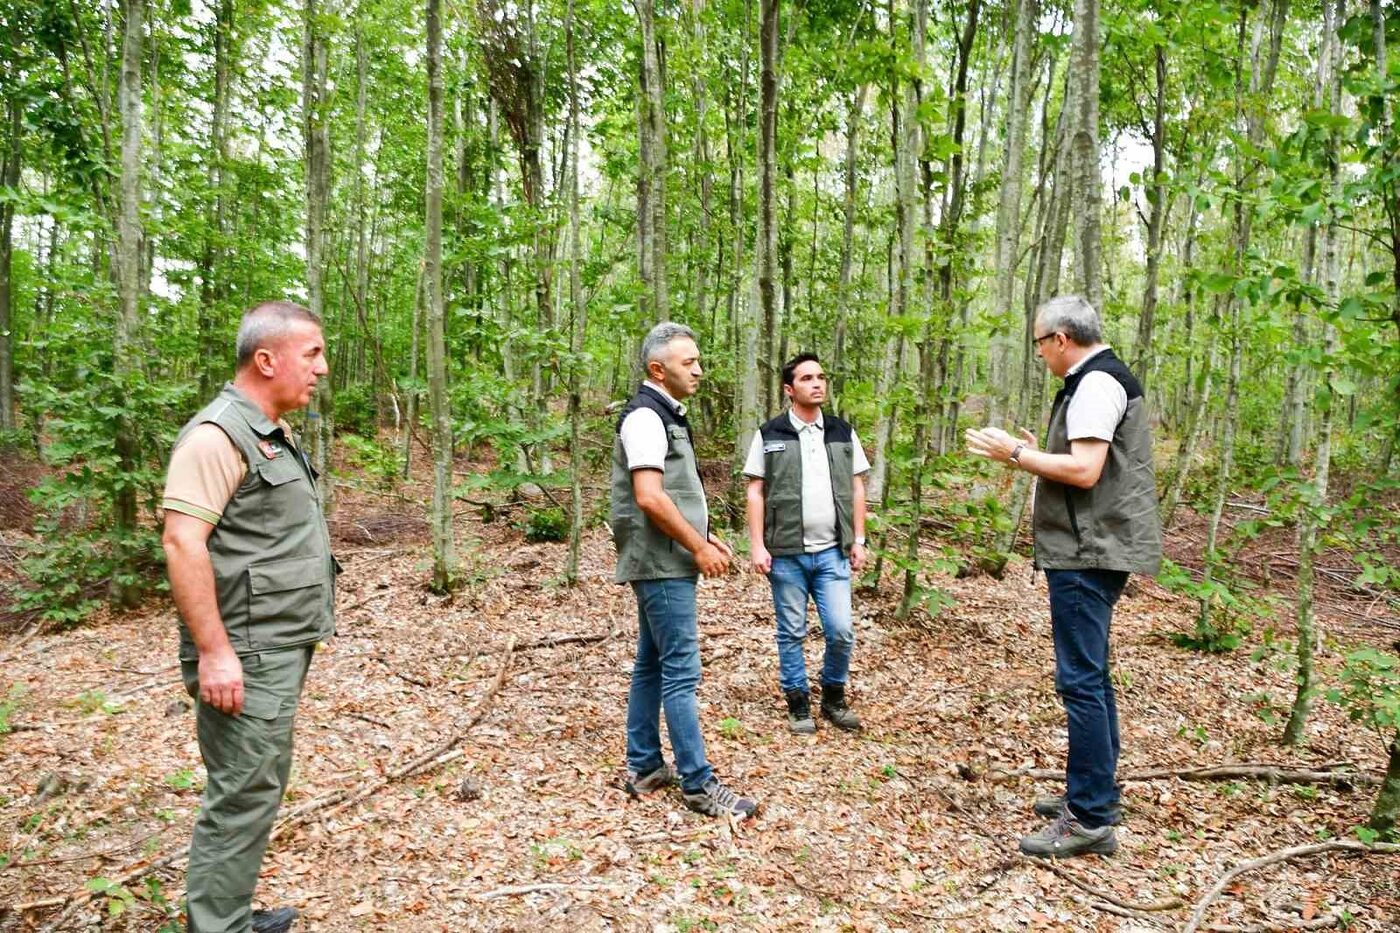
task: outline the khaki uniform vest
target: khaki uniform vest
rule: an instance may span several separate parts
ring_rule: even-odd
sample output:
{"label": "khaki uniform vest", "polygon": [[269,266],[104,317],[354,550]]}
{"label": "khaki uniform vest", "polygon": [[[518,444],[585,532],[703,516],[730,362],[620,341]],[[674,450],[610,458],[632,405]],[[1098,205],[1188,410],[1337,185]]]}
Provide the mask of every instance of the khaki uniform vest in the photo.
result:
{"label": "khaki uniform vest", "polygon": [[1155,575],[1161,566],[1162,547],[1150,431],[1141,386],[1125,365],[1108,349],[1092,357],[1078,373],[1068,376],[1053,405],[1046,446],[1047,453],[1070,453],[1066,417],[1069,402],[1085,374],[1098,370],[1113,376],[1124,388],[1128,398],[1126,410],[1113,436],[1101,478],[1092,488],[1086,490],[1039,477],[1036,491],[1033,521],[1036,565],[1044,569],[1103,569]]}
{"label": "khaki uniform vest", "polygon": [[708,519],[705,498],[688,421],[655,392],[641,388],[621,413],[615,433],[611,477],[611,527],[618,556],[615,581],[621,583],[643,580],[694,577],[699,573],[692,553],[667,535],[649,519],[636,502],[631,475],[620,434],[622,421],[639,407],[649,408],[659,415],[666,432],[668,444],[663,473],[662,487],[686,520],[704,537],[708,536]]}
{"label": "khaki uniform vest", "polygon": [[[233,650],[240,655],[317,643],[334,635],[333,604],[337,564],[334,560],[313,471],[290,437],[230,383],[216,398],[185,425],[176,441],[177,447],[197,424],[214,423],[229,437],[248,467],[242,482],[229,501],[208,540],[219,610]],[[197,650],[182,619],[180,656],[184,661],[198,658]]]}
{"label": "khaki uniform vest", "polygon": [[[760,430],[763,445],[765,506],[764,521],[764,545],[774,557],[804,554],[803,477],[800,437],[786,412],[761,425]],[[848,557],[854,544],[854,466],[853,433],[849,424],[835,416],[823,415],[823,439],[828,461],[837,522],[838,545]]]}

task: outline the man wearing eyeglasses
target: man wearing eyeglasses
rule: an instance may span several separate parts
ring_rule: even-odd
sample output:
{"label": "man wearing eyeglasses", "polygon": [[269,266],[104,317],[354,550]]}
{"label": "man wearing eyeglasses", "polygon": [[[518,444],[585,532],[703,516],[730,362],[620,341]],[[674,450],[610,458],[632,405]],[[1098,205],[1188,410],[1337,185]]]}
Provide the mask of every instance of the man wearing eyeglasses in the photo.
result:
{"label": "man wearing eyeglasses", "polygon": [[1035,436],[1022,428],[1019,439],[994,426],[966,432],[968,451],[1037,475],[1033,514],[1036,566],[1045,570],[1049,591],[1057,689],[1068,716],[1067,794],[1037,799],[1034,810],[1053,822],[1020,841],[1020,851],[1037,857],[1065,857],[1088,853],[1110,854],[1118,848],[1114,825],[1119,821],[1119,789],[1115,777],[1120,747],[1116,702],[1109,670],[1109,633],[1112,611],[1131,572],[1156,575],[1161,563],[1161,537],[1148,417],[1140,383],[1104,342],[1098,312],[1080,296],[1061,296],[1037,308],[1033,345],[1049,371],[1065,381],[1053,402],[1045,450],[1039,449]]}

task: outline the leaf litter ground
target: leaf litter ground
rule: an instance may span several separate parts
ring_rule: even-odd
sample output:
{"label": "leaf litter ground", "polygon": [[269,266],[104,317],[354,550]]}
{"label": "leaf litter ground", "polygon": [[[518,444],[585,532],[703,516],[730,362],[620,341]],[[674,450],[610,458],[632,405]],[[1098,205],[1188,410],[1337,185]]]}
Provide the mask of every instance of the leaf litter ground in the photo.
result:
{"label": "leaf litter ground", "polygon": [[[716,773],[762,803],[757,819],[736,826],[685,811],[675,790],[633,801],[622,791],[625,702],[636,627],[632,593],[611,583],[612,552],[605,528],[586,535],[579,586],[563,586],[564,545],[526,543],[510,523],[459,516],[465,586],[450,600],[426,593],[427,548],[416,508],[344,488],[334,530],[347,572],[341,579],[339,636],[317,653],[299,717],[295,771],[284,814],[330,793],[366,788],[463,730],[505,663],[509,668],[455,757],[417,776],[391,781],[352,806],[327,807],[274,840],[264,864],[258,902],[298,906],[306,930],[1179,930],[1196,902],[1230,867],[1281,848],[1347,835],[1367,817],[1376,789],[1234,781],[1128,780],[1120,853],[1045,866],[1017,856],[1016,839],[1037,826],[1029,801],[1062,785],[1014,773],[1063,767],[1064,719],[1054,689],[1044,580],[1016,561],[1004,578],[935,579],[957,602],[935,619],[894,620],[898,594],[887,573],[884,592],[858,594],[851,697],[867,728],[856,737],[822,724],[815,738],[788,735],[779,691],[767,582],[746,572],[700,585],[701,721]],[[96,877],[116,878],[186,846],[203,780],[190,712],[174,662],[174,612],[163,599],[146,611],[0,648],[0,688],[19,698],[0,746],[0,853],[0,929],[40,929],[60,915],[56,905]],[[1372,773],[1384,769],[1381,744],[1327,704],[1318,705],[1305,751],[1284,751],[1260,712],[1291,700],[1292,677],[1277,655],[1197,655],[1173,648],[1164,633],[1190,628],[1193,604],[1144,581],[1121,602],[1113,625],[1125,774],[1251,761],[1312,770],[1345,762]],[[1354,930],[1400,930],[1400,863],[1394,858],[1329,854],[1248,873],[1212,906],[1206,921],[1220,929],[1288,929],[1349,919]],[[135,898],[111,919],[107,894],[69,915],[63,929],[156,930],[164,921],[152,900],[178,904],[184,881],[178,862],[128,886]],[[808,673],[820,670],[821,640],[813,620]]]}

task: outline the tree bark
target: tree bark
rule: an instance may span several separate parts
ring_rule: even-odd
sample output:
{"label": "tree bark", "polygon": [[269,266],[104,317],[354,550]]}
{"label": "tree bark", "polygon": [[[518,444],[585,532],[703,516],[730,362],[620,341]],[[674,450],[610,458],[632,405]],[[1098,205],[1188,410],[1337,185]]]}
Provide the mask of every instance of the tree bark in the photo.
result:
{"label": "tree bark", "polygon": [[760,98],[758,148],[759,196],[759,222],[756,255],[756,273],[761,314],[761,371],[764,411],[773,411],[778,403],[774,396],[773,377],[777,364],[775,357],[775,330],[782,313],[778,305],[777,261],[776,148],[777,140],[779,0],[760,0]]}
{"label": "tree bark", "polygon": [[1165,122],[1167,69],[1165,48],[1159,43],[1154,49],[1154,64],[1155,86],[1151,142],[1153,150],[1152,176],[1148,184],[1150,205],[1147,234],[1144,288],[1137,338],[1134,373],[1145,388],[1150,383],[1155,359],[1152,346],[1156,312],[1165,218],[1168,202],[1165,181]]}
{"label": "tree bark", "polygon": [[[326,252],[325,220],[329,189],[329,115],[327,111],[327,43],[320,20],[323,15],[316,0],[303,0],[304,24],[302,106],[305,171],[307,286],[309,310],[322,320],[329,348],[332,338],[325,306]],[[333,433],[333,380],[328,378],[320,381],[307,413],[305,444],[312,463],[318,472],[323,505],[327,512],[333,510],[334,494],[333,477],[329,467]]]}
{"label": "tree bark", "polygon": [[636,6],[641,28],[640,94],[638,98],[639,157],[637,221],[639,250],[639,273],[642,281],[645,318],[658,322],[669,318],[669,300],[666,271],[666,193],[667,149],[663,83],[660,60],[660,44],[656,33],[654,0],[637,0]]}
{"label": "tree bark", "polygon": [[[139,213],[142,136],[142,70],[145,0],[124,0],[125,11],[118,93],[122,127],[119,215],[115,262],[119,303],[114,342],[114,373],[124,409],[117,426],[115,442],[119,470],[128,477],[138,469],[139,444],[126,391],[140,372],[139,352],[142,226]],[[131,607],[139,594],[133,570],[134,555],[130,540],[138,526],[137,484],[122,483],[114,496],[114,517],[117,530],[117,559],[109,594],[114,607]]]}
{"label": "tree bark", "polygon": [[1368,821],[1368,827],[1388,837],[1394,835],[1400,822],[1400,733],[1398,731],[1390,743],[1388,765],[1381,788]]}
{"label": "tree bark", "polygon": [[[1331,321],[1324,323],[1323,368],[1320,381],[1318,405],[1321,415],[1316,446],[1313,483],[1302,490],[1303,500],[1297,535],[1299,557],[1297,577],[1296,620],[1297,690],[1283,735],[1283,744],[1296,746],[1304,743],[1306,723],[1317,689],[1314,659],[1320,638],[1314,611],[1315,560],[1319,533],[1325,526],[1324,512],[1328,494],[1334,413],[1333,376],[1336,333]],[[1326,190],[1329,222],[1324,232],[1322,266],[1324,300],[1330,308],[1337,305],[1340,293],[1338,236],[1340,232],[1338,215],[1342,194],[1340,182],[1340,140],[1338,130],[1330,129],[1325,149],[1330,178]],[[1336,33],[1339,18],[1345,15],[1344,0],[1323,1],[1322,49],[1318,67],[1322,83],[1327,89],[1327,106],[1333,115],[1341,113],[1341,87],[1340,48]]]}
{"label": "tree bark", "polygon": [[1074,25],[1068,81],[1075,86],[1071,155],[1073,176],[1071,213],[1075,227],[1076,284],[1090,304],[1102,315],[1104,311],[1102,243],[1101,235],[1102,187],[1099,165],[1099,73],[1100,67],[1099,0],[1074,0]]}
{"label": "tree bark", "polygon": [[[13,370],[13,308],[12,270],[14,205],[10,200],[0,201],[0,433],[13,431],[16,427]],[[22,112],[17,95],[6,96],[7,136],[3,161],[0,165],[0,188],[10,191],[16,190],[19,181],[22,155]],[[0,438],[0,447],[7,443]]]}
{"label": "tree bark", "polygon": [[581,264],[579,196],[579,108],[574,41],[574,0],[568,0],[566,18],[566,44],[568,75],[570,136],[569,149],[569,288],[573,322],[571,342],[572,358],[569,373],[568,413],[570,428],[571,519],[568,556],[565,575],[571,585],[577,583],[584,515],[581,394],[580,377],[584,365],[583,354],[586,331],[586,312],[581,283]]}
{"label": "tree bark", "polygon": [[426,196],[426,246],[424,263],[426,282],[428,335],[427,339],[428,389],[433,428],[434,482],[430,521],[434,553],[432,587],[439,592],[450,590],[457,572],[453,530],[452,457],[452,429],[447,384],[442,259],[443,141],[442,0],[427,0],[428,126]]}
{"label": "tree bark", "polygon": [[854,230],[857,195],[859,147],[859,132],[869,85],[862,82],[854,93],[848,115],[847,140],[844,175],[843,231],[834,333],[834,346],[832,360],[832,385],[833,405],[840,411],[845,385],[845,361],[848,319],[851,302],[851,288]]}
{"label": "tree bark", "polygon": [[212,228],[207,232],[201,264],[200,312],[198,329],[200,398],[208,398],[214,393],[224,367],[218,367],[218,361],[226,359],[226,351],[216,345],[222,308],[220,303],[227,293],[227,287],[222,280],[227,231],[224,182],[227,159],[227,128],[230,105],[230,77],[234,54],[234,0],[219,0],[214,23],[214,74],[208,182],[214,194]]}

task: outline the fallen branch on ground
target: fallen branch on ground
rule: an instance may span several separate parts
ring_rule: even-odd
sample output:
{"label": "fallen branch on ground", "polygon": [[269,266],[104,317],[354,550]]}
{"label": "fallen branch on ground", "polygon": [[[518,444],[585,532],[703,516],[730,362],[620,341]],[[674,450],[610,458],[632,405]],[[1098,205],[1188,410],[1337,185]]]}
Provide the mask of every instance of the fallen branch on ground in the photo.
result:
{"label": "fallen branch on ground", "polygon": [[[465,724],[447,740],[377,780],[354,791],[344,789],[313,799],[292,810],[273,829],[270,841],[278,838],[289,829],[306,822],[311,816],[329,808],[343,809],[367,798],[391,783],[415,775],[461,756],[461,752],[455,748],[484,716],[503,683],[510,668],[514,653],[514,637],[508,643],[500,668],[487,691]],[[43,907],[63,907],[62,911],[39,932],[52,933],[62,928],[67,921],[93,899],[95,892],[83,889],[62,898],[14,906],[17,912]],[[151,862],[140,863],[112,879],[116,885],[126,886],[158,870],[175,865],[188,856],[189,850],[187,846]]]}
{"label": "fallen branch on ground", "polygon": [[1309,920],[1266,921],[1256,924],[1241,926],[1225,924],[1213,925],[1206,929],[1211,933],[1295,933],[1295,931],[1305,931],[1329,929],[1339,925],[1343,917],[1336,914],[1328,914]]}
{"label": "fallen branch on ground", "polygon": [[[1363,771],[1320,770],[1297,769],[1264,763],[1237,763],[1182,770],[1160,769],[1124,773],[1119,776],[1119,781],[1149,781],[1175,778],[1188,781],[1213,781],[1243,779],[1253,779],[1275,784],[1320,784],[1344,787],[1381,784],[1383,776]],[[990,781],[1005,781],[1023,777],[1041,780],[1065,781],[1065,772],[1053,769],[1026,768],[1009,771],[988,771],[985,778]]]}
{"label": "fallen branch on ground", "polygon": [[1282,849],[1265,856],[1242,863],[1229,871],[1217,882],[1197,904],[1183,933],[1195,933],[1209,907],[1230,885],[1235,879],[1244,874],[1274,864],[1298,858],[1335,851],[1345,851],[1366,854],[1400,854],[1400,844],[1377,843],[1369,845],[1359,841],[1340,840],[1323,843],[1306,845]]}
{"label": "fallen branch on ground", "polygon": [[606,632],[601,634],[580,634],[556,636],[552,636],[525,643],[516,648],[517,653],[571,644],[588,644],[606,641],[616,634],[617,628],[614,626]]}
{"label": "fallen branch on ground", "polygon": [[523,895],[532,893],[549,892],[592,891],[605,890],[614,891],[623,886],[619,884],[559,883],[555,882],[505,887],[475,895],[474,899],[484,901],[502,897]]}

